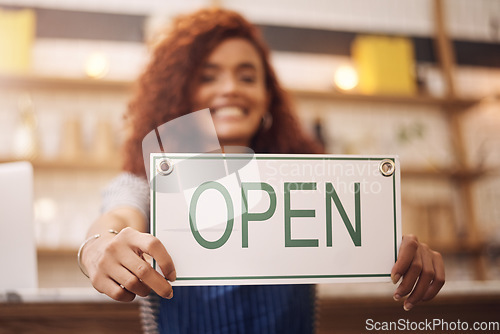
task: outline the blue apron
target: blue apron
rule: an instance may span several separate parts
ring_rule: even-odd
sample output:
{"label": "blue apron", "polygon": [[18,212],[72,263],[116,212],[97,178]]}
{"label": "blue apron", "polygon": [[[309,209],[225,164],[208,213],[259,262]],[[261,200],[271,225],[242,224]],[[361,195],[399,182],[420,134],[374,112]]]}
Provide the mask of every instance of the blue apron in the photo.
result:
{"label": "blue apron", "polygon": [[172,300],[161,299],[158,317],[158,324],[161,333],[175,334],[180,333],[223,334],[263,334],[267,333],[310,334],[314,333],[315,289],[314,285],[245,285],[241,286],[212,286],[174,287],[174,296]]}

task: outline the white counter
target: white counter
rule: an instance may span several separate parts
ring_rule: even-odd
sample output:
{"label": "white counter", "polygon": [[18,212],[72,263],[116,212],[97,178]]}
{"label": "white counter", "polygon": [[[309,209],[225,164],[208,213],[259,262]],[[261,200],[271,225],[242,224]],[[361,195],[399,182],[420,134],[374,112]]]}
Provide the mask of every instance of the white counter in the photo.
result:
{"label": "white counter", "polygon": [[[40,289],[20,289],[13,291],[0,290],[0,303],[16,302],[37,303],[41,303],[106,302],[113,302],[112,299],[98,292],[92,288],[42,288]],[[355,299],[372,298],[391,299],[397,286],[390,283],[341,283],[337,284],[319,284],[317,288],[318,299]],[[440,297],[450,296],[454,297],[475,295],[473,296],[498,296],[500,299],[500,281],[486,281],[482,282],[474,281],[467,281],[461,282],[455,281],[446,283],[439,295]]]}
{"label": "white counter", "polygon": [[30,303],[72,303],[101,302],[113,302],[113,300],[107,296],[98,292],[92,288],[42,288],[38,289],[18,289],[14,291],[10,291],[0,290],[0,303],[6,303],[10,302],[15,303],[21,302]]}
{"label": "white counter", "polygon": [[[317,288],[318,297],[323,298],[382,298],[386,297],[391,298],[397,286],[391,283],[354,283],[350,284],[341,283],[337,284],[320,284]],[[455,297],[468,295],[483,296],[500,296],[500,281],[453,281],[447,282],[437,296],[451,296]]]}

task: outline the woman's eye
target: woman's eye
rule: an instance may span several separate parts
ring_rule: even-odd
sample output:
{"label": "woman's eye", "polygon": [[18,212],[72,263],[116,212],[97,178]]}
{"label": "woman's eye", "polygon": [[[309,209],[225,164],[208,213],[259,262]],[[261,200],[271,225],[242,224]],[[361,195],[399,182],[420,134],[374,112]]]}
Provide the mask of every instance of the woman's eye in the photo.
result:
{"label": "woman's eye", "polygon": [[240,75],[240,79],[242,82],[249,83],[254,83],[256,80],[255,75]]}
{"label": "woman's eye", "polygon": [[203,83],[206,83],[211,82],[215,80],[215,75],[206,74],[202,74],[200,77],[200,81]]}

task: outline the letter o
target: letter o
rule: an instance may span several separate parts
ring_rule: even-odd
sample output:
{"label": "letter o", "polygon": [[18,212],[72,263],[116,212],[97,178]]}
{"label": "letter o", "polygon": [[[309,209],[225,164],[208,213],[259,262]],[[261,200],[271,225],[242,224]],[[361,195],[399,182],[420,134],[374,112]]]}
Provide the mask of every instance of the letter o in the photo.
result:
{"label": "letter o", "polygon": [[[209,249],[216,249],[222,246],[226,243],[232,232],[234,221],[234,207],[229,193],[223,185],[214,181],[210,181],[202,184],[196,189],[190,202],[189,215],[190,227],[193,235],[197,242],[203,247]],[[203,238],[197,227],[196,220],[196,208],[200,197],[203,192],[209,189],[214,189],[220,192],[223,196],[225,200],[227,209],[227,221],[226,228],[223,235],[217,241],[209,241]]]}

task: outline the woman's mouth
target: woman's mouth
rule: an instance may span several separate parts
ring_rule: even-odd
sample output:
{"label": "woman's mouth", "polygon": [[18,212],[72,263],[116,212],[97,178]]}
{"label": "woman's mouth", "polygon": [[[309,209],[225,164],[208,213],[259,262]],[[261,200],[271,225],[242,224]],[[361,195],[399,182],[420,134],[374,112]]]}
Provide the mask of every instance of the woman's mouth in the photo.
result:
{"label": "woman's mouth", "polygon": [[212,115],[217,118],[240,118],[245,116],[246,114],[245,110],[243,108],[236,106],[227,106],[223,107],[212,109],[213,111]]}

